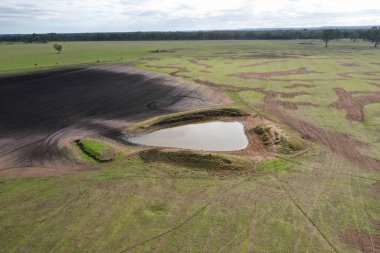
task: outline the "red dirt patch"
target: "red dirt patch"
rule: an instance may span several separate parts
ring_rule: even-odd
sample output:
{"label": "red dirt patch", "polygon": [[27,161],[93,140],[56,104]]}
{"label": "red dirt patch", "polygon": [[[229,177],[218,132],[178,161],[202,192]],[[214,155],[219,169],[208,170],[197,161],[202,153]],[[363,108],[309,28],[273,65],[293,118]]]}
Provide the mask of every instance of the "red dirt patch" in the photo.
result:
{"label": "red dirt patch", "polygon": [[[300,106],[309,106],[318,107],[320,106],[309,102],[292,102],[288,101],[276,100],[276,96],[279,95],[283,97],[285,97],[292,98],[301,95],[310,94],[312,93],[304,92],[292,92],[288,93],[282,92],[277,92],[268,91],[264,92],[267,96],[263,99],[265,104],[265,100],[269,100],[276,104],[276,106],[281,106],[286,109],[293,110],[297,110],[299,105]],[[261,91],[257,90],[255,90],[259,92]]]}
{"label": "red dirt patch", "polygon": [[147,67],[155,68],[168,69],[172,69],[176,71],[170,73],[170,75],[175,76],[177,76],[179,72],[180,73],[187,73],[191,72],[185,67],[177,66],[161,66],[151,65],[147,65]]}
{"label": "red dirt patch", "polygon": [[353,74],[348,72],[346,73],[338,73],[337,75],[344,78],[354,78],[350,75]]}
{"label": "red dirt patch", "polygon": [[294,85],[284,86],[287,88],[313,88],[317,86],[317,85],[300,84],[292,84]]}
{"label": "red dirt patch", "polygon": [[302,75],[316,73],[320,73],[315,71],[310,71],[304,68],[300,68],[298,69],[290,70],[286,71],[282,71],[264,72],[241,72],[233,75],[233,76],[237,76],[241,78],[248,79],[265,79],[276,76],[283,76],[298,75]]}
{"label": "red dirt patch", "polygon": [[243,55],[240,57],[249,58],[253,58],[272,59],[279,59],[294,58],[298,58],[310,56],[309,54],[302,54],[282,53],[264,53],[252,52],[248,52],[252,54],[249,54]]}
{"label": "red dirt patch", "polygon": [[277,92],[275,93],[281,95],[281,97],[288,98],[293,98],[297,96],[306,95],[312,95],[312,93],[308,92],[301,91],[299,92]]}
{"label": "red dirt patch", "polygon": [[252,67],[263,66],[273,62],[276,62],[274,61],[266,61],[262,62],[251,64],[239,66],[242,67]]}
{"label": "red dirt patch", "polygon": [[212,53],[218,55],[233,54],[238,54],[236,52],[228,51],[226,52],[218,52]]}
{"label": "red dirt patch", "polygon": [[206,64],[201,63],[198,61],[194,59],[192,59],[188,61],[196,65],[202,66],[208,68],[213,68],[213,66]]}
{"label": "red dirt patch", "polygon": [[377,182],[372,185],[375,192],[380,194],[380,182]]}
{"label": "red dirt patch", "polygon": [[272,79],[267,79],[265,80],[271,81],[288,82],[311,82],[328,81],[345,81],[348,79],[344,78],[336,78],[318,79],[278,79],[270,78]]}
{"label": "red dirt patch", "polygon": [[335,93],[339,96],[339,100],[331,105],[333,107],[340,110],[345,110],[347,113],[347,118],[351,120],[362,122],[365,120],[364,116],[363,107],[368,104],[380,102],[380,92],[374,92],[370,95],[365,95],[352,97],[352,93],[346,91],[342,88],[334,88]]}
{"label": "red dirt patch", "polygon": [[380,251],[380,235],[378,235],[370,236],[369,234],[361,232],[355,229],[351,229],[346,231],[341,235],[341,237],[345,243],[349,245],[351,247],[365,253],[379,253]]}
{"label": "red dirt patch", "polygon": [[[230,85],[224,84],[219,84],[206,80],[195,79],[194,81],[197,83],[215,87],[222,87],[226,88],[231,91],[237,92],[246,91],[253,91],[262,93],[267,94],[265,93],[269,92],[262,88],[248,87],[238,87]],[[299,92],[277,92],[271,91],[272,94],[276,95],[280,95],[281,97],[288,98],[293,98],[297,96],[304,95],[312,95],[312,93],[308,92],[301,91]],[[314,104],[306,102],[299,102],[295,103],[286,101],[283,102],[289,105],[285,106],[289,108],[294,108],[297,106],[293,106],[296,105],[315,106],[319,106]],[[293,104],[292,107],[288,104]]]}
{"label": "red dirt patch", "polygon": [[380,80],[377,78],[366,78],[364,77],[371,76],[378,77],[380,73],[379,71],[371,71],[367,72],[350,72],[338,73],[337,75],[344,78],[355,78],[354,74],[355,75],[359,75],[360,77],[358,78],[369,80]]}
{"label": "red dirt patch", "polygon": [[354,67],[361,67],[361,66],[355,63],[344,63],[340,65],[343,65],[341,66]]}
{"label": "red dirt patch", "polygon": [[380,83],[369,83],[369,84],[377,87],[380,88]]}
{"label": "red dirt patch", "polygon": [[280,105],[286,109],[293,110],[297,110],[298,108],[298,106],[309,106],[316,107],[320,106],[309,102],[296,102],[284,101],[278,100],[275,102],[279,105]]}

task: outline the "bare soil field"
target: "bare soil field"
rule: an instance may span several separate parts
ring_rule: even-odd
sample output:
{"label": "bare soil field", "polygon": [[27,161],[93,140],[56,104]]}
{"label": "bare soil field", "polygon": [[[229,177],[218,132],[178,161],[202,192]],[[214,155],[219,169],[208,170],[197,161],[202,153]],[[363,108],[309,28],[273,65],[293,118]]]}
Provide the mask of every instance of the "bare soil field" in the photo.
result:
{"label": "bare soil field", "polygon": [[[224,104],[229,100],[217,89],[171,77],[167,75],[140,70],[124,65],[108,65],[99,67],[77,68],[16,76],[4,77],[0,79],[0,162],[1,175],[23,172],[29,174],[36,174],[33,169],[40,171],[44,164],[60,168],[55,171],[60,174],[65,173],[69,170],[75,170],[86,169],[69,166],[72,162],[66,157],[61,144],[66,141],[88,135],[97,135],[115,139],[121,136],[120,127],[136,121],[163,114]],[[55,170],[45,169],[48,174]]]}

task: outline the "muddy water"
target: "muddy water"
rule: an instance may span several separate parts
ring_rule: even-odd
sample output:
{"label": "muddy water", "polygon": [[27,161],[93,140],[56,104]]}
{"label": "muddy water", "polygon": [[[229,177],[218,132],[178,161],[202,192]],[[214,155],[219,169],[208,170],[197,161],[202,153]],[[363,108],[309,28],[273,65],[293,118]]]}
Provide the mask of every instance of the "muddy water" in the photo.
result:
{"label": "muddy water", "polygon": [[248,140],[243,125],[239,122],[209,122],[205,123],[193,124],[159,130],[145,135],[129,138],[127,140],[132,143],[139,145],[159,147],[167,147],[187,149],[211,151],[234,151],[246,148],[248,144]]}

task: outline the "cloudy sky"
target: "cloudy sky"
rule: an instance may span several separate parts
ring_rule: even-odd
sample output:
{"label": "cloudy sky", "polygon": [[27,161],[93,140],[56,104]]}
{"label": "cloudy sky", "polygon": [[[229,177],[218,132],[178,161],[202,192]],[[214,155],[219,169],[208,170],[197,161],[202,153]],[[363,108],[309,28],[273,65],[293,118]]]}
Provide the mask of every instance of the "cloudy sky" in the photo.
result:
{"label": "cloudy sky", "polygon": [[127,31],[158,31],[191,30],[223,29],[308,27],[348,25],[380,25],[380,0],[44,0],[40,1],[24,0],[0,0],[0,33],[20,33],[71,32],[104,32]]}

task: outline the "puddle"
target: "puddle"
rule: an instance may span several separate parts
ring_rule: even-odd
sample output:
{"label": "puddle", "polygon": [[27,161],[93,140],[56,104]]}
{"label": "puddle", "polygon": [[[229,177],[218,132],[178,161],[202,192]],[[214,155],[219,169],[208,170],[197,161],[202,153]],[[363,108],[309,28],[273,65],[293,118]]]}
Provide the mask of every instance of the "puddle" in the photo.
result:
{"label": "puddle", "polygon": [[232,151],[241,150],[247,147],[248,141],[243,125],[239,122],[209,122],[205,123],[193,124],[159,130],[145,135],[128,138],[127,141],[134,144],[147,146],[162,147],[167,147],[198,150],[213,151]]}

